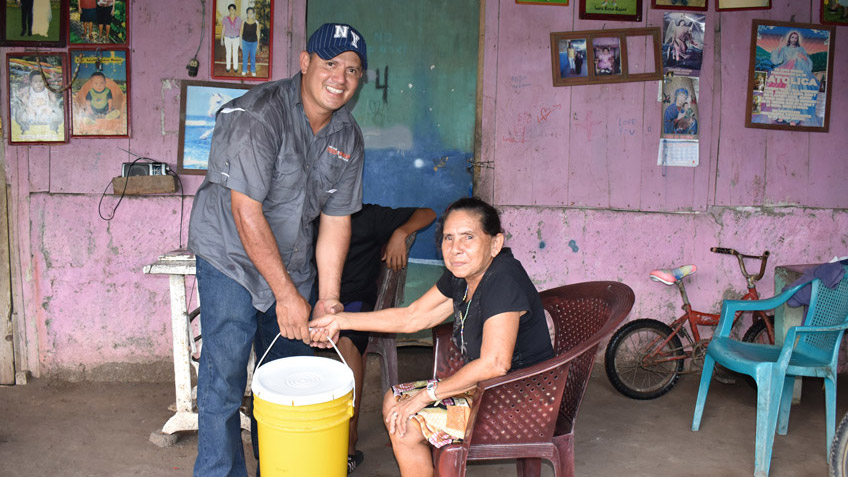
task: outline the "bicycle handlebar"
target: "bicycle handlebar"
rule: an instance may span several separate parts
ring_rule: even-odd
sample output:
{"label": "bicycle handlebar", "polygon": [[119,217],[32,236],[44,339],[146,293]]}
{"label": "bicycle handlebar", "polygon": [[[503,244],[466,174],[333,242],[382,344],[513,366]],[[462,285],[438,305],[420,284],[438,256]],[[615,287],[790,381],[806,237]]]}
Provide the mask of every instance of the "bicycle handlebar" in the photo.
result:
{"label": "bicycle handlebar", "polygon": [[[771,253],[767,250],[760,256],[749,255],[743,254],[731,248],[715,247],[711,247],[710,251],[715,253],[726,254],[735,256],[738,260],[742,274],[748,280],[754,282],[759,281],[764,275],[768,258]],[[756,259],[761,261],[759,273],[755,275],[749,274],[746,269],[743,259]]]}

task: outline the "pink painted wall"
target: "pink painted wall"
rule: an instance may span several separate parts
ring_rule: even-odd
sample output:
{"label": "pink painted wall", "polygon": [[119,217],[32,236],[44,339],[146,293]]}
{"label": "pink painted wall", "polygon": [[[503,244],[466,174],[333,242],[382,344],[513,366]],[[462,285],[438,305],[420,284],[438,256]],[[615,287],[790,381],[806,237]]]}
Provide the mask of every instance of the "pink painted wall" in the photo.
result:
{"label": "pink painted wall", "polygon": [[482,169],[476,191],[501,206],[510,244],[541,289],[584,280],[620,280],[632,286],[638,299],[630,318],[651,317],[667,320],[679,313],[680,299],[676,289],[648,280],[650,270],[693,263],[700,269],[687,283],[691,302],[705,311],[718,309],[723,298],[739,296],[745,285],[734,259],[708,252],[711,246],[733,247],[751,255],[770,250],[773,254],[759,290],[769,297],[773,290],[774,265],[819,262],[848,254],[848,166],[848,137],[842,125],[848,121],[848,62],[842,52],[848,51],[848,29],[838,28],[829,134],[746,129],[744,125],[751,26],[753,18],[817,23],[819,2],[773,1],[769,11],[706,12],[707,29],[700,87],[700,167],[668,167],[666,176],[656,162],[662,116],[655,82],[552,88],[549,32],[631,27],[662,26],[663,11],[651,9],[647,0],[641,24],[579,20],[576,7],[516,5],[513,0],[494,0],[486,2],[486,26],[482,161],[494,161],[495,169]]}
{"label": "pink painted wall", "polygon": [[[502,207],[510,242],[540,288],[584,280],[609,279],[625,281],[637,291],[637,303],[632,316],[658,316],[679,307],[674,290],[646,280],[651,268],[693,262],[701,267],[689,286],[692,302],[715,307],[724,296],[742,287],[732,262],[707,250],[719,244],[752,253],[771,249],[775,264],[820,261],[846,252],[848,224],[845,155],[848,138],[840,129],[848,118],[846,90],[848,35],[839,30],[830,134],[811,134],[743,129],[745,76],[752,18],[807,21],[818,17],[807,2],[773,1],[774,9],[764,12],[708,13],[707,48],[701,86],[701,167],[669,169],[666,177],[655,164],[660,116],[655,83],[552,88],[548,32],[603,28],[603,22],[576,20],[576,7],[515,5],[514,0],[486,0],[481,143],[482,161],[493,161],[494,169],[482,169],[476,190]],[[110,376],[133,380],[133,371],[151,363],[167,364],[171,354],[168,277],[143,275],[141,267],[185,242],[191,198],[202,178],[182,175],[185,198],[175,195],[125,197],[111,222],[98,218],[98,201],[122,163],[134,159],[123,149],[176,166],[179,117],[179,80],[189,79],[184,66],[194,55],[200,39],[201,2],[150,0],[131,3],[131,139],[74,139],[64,146],[5,146],[6,176],[11,188],[15,247],[15,303],[23,335],[21,367],[34,373],[76,379]],[[288,77],[297,51],[304,45],[305,0],[275,1],[273,78]],[[210,5],[207,1],[205,38],[199,52],[200,80],[209,79]],[[639,24],[607,23],[607,28],[660,25],[662,12],[650,10],[645,0],[646,21]],[[103,199],[103,213],[107,216],[116,203],[114,195]],[[771,292],[772,266],[762,288]],[[5,84],[5,66],[0,66],[1,84]]]}

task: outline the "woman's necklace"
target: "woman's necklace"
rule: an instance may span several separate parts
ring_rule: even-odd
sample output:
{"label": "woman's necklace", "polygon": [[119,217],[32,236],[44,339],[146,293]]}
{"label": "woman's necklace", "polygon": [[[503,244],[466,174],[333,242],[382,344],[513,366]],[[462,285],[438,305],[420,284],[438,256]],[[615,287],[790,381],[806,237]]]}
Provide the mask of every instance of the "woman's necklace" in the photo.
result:
{"label": "woman's necklace", "polygon": [[[462,355],[467,355],[467,351],[465,342],[464,337],[464,325],[468,315],[470,307],[471,301],[473,301],[473,296],[467,303],[465,314],[458,310],[461,325],[460,329],[461,351]],[[464,294],[463,301],[467,300],[468,292],[468,286],[467,286]]]}

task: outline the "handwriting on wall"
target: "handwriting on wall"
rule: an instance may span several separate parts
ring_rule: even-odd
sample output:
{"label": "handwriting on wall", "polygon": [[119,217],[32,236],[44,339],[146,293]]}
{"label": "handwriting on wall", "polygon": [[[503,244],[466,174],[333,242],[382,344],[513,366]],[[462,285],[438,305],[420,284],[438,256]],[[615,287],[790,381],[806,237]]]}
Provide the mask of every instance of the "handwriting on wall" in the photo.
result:
{"label": "handwriting on wall", "polygon": [[539,107],[538,114],[524,113],[518,114],[506,134],[502,138],[503,142],[518,143],[525,143],[528,139],[541,137],[543,130],[538,126],[547,121],[556,112],[562,110],[561,103],[548,106],[543,106]]}
{"label": "handwriting on wall", "polygon": [[592,117],[592,112],[590,109],[585,115],[585,119],[580,119],[577,112],[573,113],[573,120],[575,123],[575,127],[586,131],[587,141],[591,142],[593,130],[594,127],[604,124],[601,120],[594,121]]}
{"label": "handwriting on wall", "polygon": [[382,97],[383,103],[387,104],[388,82],[389,75],[388,74],[388,68],[387,64],[384,68],[383,81],[381,84],[380,71],[378,67],[376,70],[376,81],[375,88],[378,90],[382,90]]}
{"label": "handwriting on wall", "polygon": [[531,85],[527,80],[527,75],[514,75],[510,77],[511,88],[518,89],[526,87]]}
{"label": "handwriting on wall", "polygon": [[628,135],[632,136],[636,134],[637,130],[636,129],[637,119],[624,119],[618,118],[618,133],[623,136]]}

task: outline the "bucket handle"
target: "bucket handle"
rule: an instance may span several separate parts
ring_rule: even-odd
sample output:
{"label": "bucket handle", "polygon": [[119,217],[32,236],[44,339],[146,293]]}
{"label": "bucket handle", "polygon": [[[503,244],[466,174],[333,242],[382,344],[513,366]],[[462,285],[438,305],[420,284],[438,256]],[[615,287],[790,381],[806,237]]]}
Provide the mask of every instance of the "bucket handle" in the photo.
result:
{"label": "bucket handle", "polygon": [[[260,366],[270,350],[281,335],[282,334],[278,333],[274,339],[260,359],[256,366],[256,370]],[[327,337],[328,341],[329,341],[341,360],[344,365],[350,368],[346,361],[340,352],[332,338]],[[355,406],[356,391],[354,379],[353,390],[353,402]]]}

